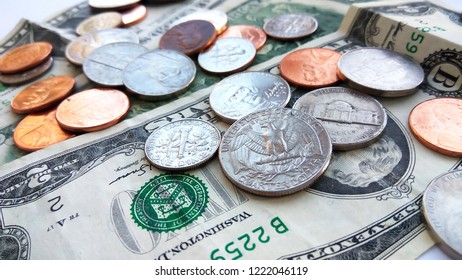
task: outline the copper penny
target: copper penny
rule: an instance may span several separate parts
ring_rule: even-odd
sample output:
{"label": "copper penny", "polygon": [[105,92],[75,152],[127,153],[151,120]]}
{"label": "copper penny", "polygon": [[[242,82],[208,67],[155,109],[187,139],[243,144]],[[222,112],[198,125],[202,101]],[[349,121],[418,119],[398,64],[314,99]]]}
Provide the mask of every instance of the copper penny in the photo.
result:
{"label": "copper penny", "polygon": [[118,27],[122,25],[122,16],[120,13],[111,11],[113,12],[105,12],[94,15],[86,19],[79,24],[76,29],[76,33],[80,36],[93,31],[114,28]]}
{"label": "copper penny", "polygon": [[62,129],[59,125],[56,119],[56,108],[28,115],[18,124],[14,131],[13,139],[17,147],[26,151],[35,151],[65,140],[74,137],[75,135]]}
{"label": "copper penny", "polygon": [[44,62],[32,68],[19,73],[13,74],[4,74],[0,73],[0,82],[9,85],[16,85],[25,83],[39,77],[48,71],[51,67],[53,63],[53,59],[51,56]]}
{"label": "copper penny", "polygon": [[417,139],[425,146],[442,154],[458,157],[462,157],[462,99],[454,98],[435,98],[423,102],[414,107],[409,116],[409,125],[411,130]]}
{"label": "copper penny", "polygon": [[46,60],[51,54],[52,50],[52,45],[47,42],[34,42],[32,43],[25,44],[15,48],[8,52],[0,58],[0,72],[6,74],[12,74],[21,72],[27,70],[36,66],[40,64]]}
{"label": "copper penny", "polygon": [[159,48],[179,51],[189,56],[195,54],[199,53],[204,50],[213,43],[217,35],[214,25],[208,21],[202,20],[193,20],[184,22],[174,26],[162,35],[159,42]]}
{"label": "copper penny", "polygon": [[205,9],[203,10],[199,10],[183,17],[182,17],[173,23],[172,26],[177,25],[184,22],[192,20],[205,20],[210,22],[214,25],[217,34],[220,34],[227,29],[228,17],[225,12],[217,10],[213,10]]}
{"label": "copper penny", "polygon": [[122,25],[126,27],[129,26],[133,25],[143,20],[147,15],[147,10],[145,6],[143,5],[139,5],[129,10],[122,12]]}
{"label": "copper penny", "polygon": [[90,132],[104,129],[117,123],[125,116],[129,109],[129,99],[122,91],[111,89],[94,88],[77,93],[63,100],[58,106],[56,116],[59,125],[64,129],[77,132]]}
{"label": "copper penny", "polygon": [[11,102],[11,107],[14,112],[21,114],[36,112],[47,108],[55,104],[63,99],[70,94],[75,84],[74,78],[67,76],[53,76],[34,83],[21,91],[15,96]]}
{"label": "copper penny", "polygon": [[235,26],[230,26],[221,34],[220,34],[219,38],[230,37],[238,37],[250,40],[254,45],[257,50],[261,49],[264,45],[267,39],[267,36],[263,29],[256,26],[246,25],[233,25]]}
{"label": "copper penny", "polygon": [[337,63],[341,56],[339,52],[333,50],[321,48],[304,48],[290,53],[283,58],[280,63],[280,70],[281,76],[287,80],[291,84],[302,87],[314,88],[332,85],[339,81],[339,78],[337,74],[338,68]]}

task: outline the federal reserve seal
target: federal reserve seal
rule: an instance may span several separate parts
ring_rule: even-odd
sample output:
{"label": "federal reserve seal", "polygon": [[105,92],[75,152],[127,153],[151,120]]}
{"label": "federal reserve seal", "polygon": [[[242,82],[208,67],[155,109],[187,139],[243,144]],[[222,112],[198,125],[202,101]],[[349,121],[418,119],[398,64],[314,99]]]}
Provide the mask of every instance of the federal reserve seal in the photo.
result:
{"label": "federal reserve seal", "polygon": [[198,178],[192,175],[174,173],[176,174],[163,174],[156,176],[149,181],[138,191],[133,200],[131,207],[131,215],[136,224],[144,229],[157,232],[167,232],[176,230],[185,227],[197,219],[204,211],[208,202],[208,193],[204,183]]}

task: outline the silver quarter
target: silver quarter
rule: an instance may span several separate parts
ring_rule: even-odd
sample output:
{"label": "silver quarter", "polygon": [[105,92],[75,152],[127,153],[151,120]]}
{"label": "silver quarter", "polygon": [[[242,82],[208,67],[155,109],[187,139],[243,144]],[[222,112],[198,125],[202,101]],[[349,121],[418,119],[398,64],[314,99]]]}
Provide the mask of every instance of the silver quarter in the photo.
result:
{"label": "silver quarter", "polygon": [[320,122],[310,115],[298,110],[284,108],[263,110],[249,114],[233,123],[224,134],[219,150],[219,160],[224,173],[230,181],[244,190],[258,195],[269,196],[276,196],[287,195],[301,190],[313,184],[326,170],[332,156],[332,145],[328,133]]}
{"label": "silver quarter", "polygon": [[77,25],[76,30],[77,35],[83,35],[93,31],[106,29],[120,27],[122,24],[122,16],[120,13],[113,11],[109,11],[107,12],[103,12],[92,15],[81,22]]}
{"label": "silver quarter", "polygon": [[25,83],[39,77],[48,71],[51,67],[53,63],[53,58],[50,56],[46,61],[33,68],[20,73],[14,74],[4,74],[0,73],[0,82],[5,84],[12,85],[16,85],[20,84]]}
{"label": "silver quarter", "polygon": [[274,108],[284,108],[290,100],[291,92],[289,84],[280,76],[264,72],[244,72],[231,75],[215,85],[210,95],[209,99],[210,105],[214,112],[224,121],[228,123],[232,123],[247,114],[260,110]]}
{"label": "silver quarter", "polygon": [[368,146],[380,138],[387,124],[387,115],[385,109],[377,100],[370,96],[348,88],[340,87],[328,87],[311,91],[305,94],[296,101],[292,108],[303,111],[311,115],[320,120],[329,133],[334,150],[351,150]]}
{"label": "silver quarter", "polygon": [[205,71],[220,74],[227,74],[243,70],[251,64],[256,55],[256,49],[253,43],[246,39],[234,37],[225,38],[217,39],[214,44],[205,51],[199,54],[198,59],[199,64]]}
{"label": "silver quarter", "polygon": [[194,168],[204,163],[214,156],[221,142],[221,133],[215,126],[208,122],[198,119],[181,119],[162,126],[157,129],[150,134],[146,141],[145,148],[145,154],[150,163],[160,169],[174,171],[185,170]]}
{"label": "silver quarter", "polygon": [[267,35],[276,39],[285,40],[291,40],[298,39],[309,36],[316,31],[318,27],[318,23],[316,19],[310,15],[298,13],[287,13],[272,17],[263,24],[263,29]]}
{"label": "silver quarter", "polygon": [[409,58],[396,52],[390,50],[378,48],[360,48],[343,54],[338,63],[340,75],[346,79],[348,84],[352,87],[368,94],[389,97],[396,97],[408,95],[416,92],[419,85],[424,81],[424,72],[421,66]]}
{"label": "silver quarter", "polygon": [[86,58],[93,50],[104,45],[112,43],[120,42],[124,42],[139,43],[139,39],[138,35],[134,32],[128,29],[114,28],[110,28],[112,29],[107,29],[90,32],[78,37],[72,41],[66,46],[65,55],[68,60],[72,63],[78,65],[83,65]]}
{"label": "silver quarter", "polygon": [[424,192],[422,200],[422,210],[426,221],[429,227],[431,233],[444,251],[453,257],[458,259],[462,259],[462,176],[462,170],[456,170],[441,175],[436,178],[429,184]]}
{"label": "silver quarter", "polygon": [[154,50],[141,55],[126,66],[123,76],[124,84],[133,94],[141,99],[148,100],[158,100],[170,98],[181,93],[191,84],[195,77],[196,69],[194,62],[187,56],[179,52],[172,50]]}
{"label": "silver quarter", "polygon": [[147,48],[135,43],[121,42],[113,43],[102,46],[96,49],[88,56],[83,65],[83,70],[88,79],[101,85],[108,86],[123,86],[123,72],[126,66],[133,60],[140,55],[147,52]]}

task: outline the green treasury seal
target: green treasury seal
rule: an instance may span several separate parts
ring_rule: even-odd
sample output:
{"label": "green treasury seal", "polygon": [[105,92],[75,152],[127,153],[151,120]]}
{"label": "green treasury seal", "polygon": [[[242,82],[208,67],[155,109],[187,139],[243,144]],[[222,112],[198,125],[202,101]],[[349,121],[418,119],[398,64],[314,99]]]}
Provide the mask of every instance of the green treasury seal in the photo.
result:
{"label": "green treasury seal", "polygon": [[163,174],[155,177],[150,180],[138,191],[133,200],[131,207],[131,211],[132,217],[137,224],[144,229],[159,232],[167,232],[182,228],[197,219],[204,211],[208,202],[208,193],[204,183],[199,179],[191,174]]}

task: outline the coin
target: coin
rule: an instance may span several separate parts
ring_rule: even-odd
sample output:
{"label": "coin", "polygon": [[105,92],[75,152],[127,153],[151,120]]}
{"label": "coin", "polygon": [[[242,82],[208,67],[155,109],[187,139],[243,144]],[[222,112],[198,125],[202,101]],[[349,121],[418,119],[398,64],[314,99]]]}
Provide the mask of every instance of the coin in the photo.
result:
{"label": "coin", "polygon": [[200,10],[187,15],[174,22],[173,25],[177,25],[184,22],[192,20],[205,20],[211,22],[214,26],[217,34],[220,34],[227,29],[228,18],[225,12],[224,12],[217,10]]}
{"label": "coin", "polygon": [[124,42],[139,43],[139,39],[138,35],[134,32],[128,29],[114,28],[109,29],[97,30],[96,31],[90,32],[78,37],[69,43],[66,48],[65,53],[66,58],[72,63],[79,65],[83,65],[86,58],[93,50],[104,45],[112,43],[120,42]]}
{"label": "coin", "polygon": [[15,85],[24,83],[32,80],[42,75],[48,71],[51,67],[53,63],[53,58],[50,56],[49,58],[40,64],[32,68],[19,73],[13,74],[4,74],[0,73],[0,82],[9,85]]}
{"label": "coin", "polygon": [[64,129],[77,132],[90,132],[104,129],[113,125],[120,121],[126,114],[129,108],[129,98],[121,91],[113,89],[92,88],[72,95],[61,102],[57,109],[56,118],[60,126]]}
{"label": "coin", "polygon": [[219,38],[232,37],[238,37],[250,40],[254,45],[257,50],[261,49],[264,45],[267,39],[266,33],[260,27],[248,25],[233,25],[235,26],[230,26],[221,34],[220,34]]}
{"label": "coin", "polygon": [[194,168],[204,163],[214,156],[220,144],[221,138],[220,132],[215,126],[208,122],[198,119],[181,119],[167,124],[160,127],[150,134],[146,141],[145,148],[146,157],[150,163],[160,169],[174,171],[185,170]]}
{"label": "coin", "polygon": [[289,53],[281,60],[279,68],[281,76],[285,78],[288,82],[297,86],[311,88],[329,86],[338,82],[339,78],[337,74],[338,69],[337,65],[341,55],[339,52],[333,50],[321,48],[305,48]]}
{"label": "coin", "polygon": [[278,109],[267,109],[248,114],[231,125],[224,135],[219,150],[219,161],[224,173],[230,181],[240,188],[252,193],[265,196],[276,196],[287,195],[301,190],[313,184],[326,170],[331,158],[332,146],[329,135],[320,122],[310,115],[298,110],[282,108]]}
{"label": "coin", "polygon": [[30,114],[23,119],[16,127],[13,134],[13,139],[16,146],[21,149],[27,151],[35,151],[49,146],[56,143],[66,140],[75,136],[74,134],[61,129],[56,119],[56,108],[31,114]]}
{"label": "coin", "polygon": [[316,31],[318,27],[318,23],[316,19],[310,15],[298,13],[287,13],[283,14],[277,15],[271,18],[264,23],[263,28],[267,35],[276,39],[285,40],[291,40],[298,39],[309,36]]}
{"label": "coin", "polygon": [[122,25],[122,15],[117,12],[112,11],[110,12],[105,12],[93,15],[78,24],[76,28],[76,32],[79,36],[93,31],[107,29],[114,28],[118,27]]}
{"label": "coin", "polygon": [[102,46],[96,49],[88,56],[83,65],[83,70],[88,79],[101,85],[108,86],[123,86],[123,72],[126,66],[134,59],[138,56],[148,51],[148,49],[136,43],[122,42],[113,43]]}
{"label": "coin", "polygon": [[175,50],[183,53],[187,55],[193,55],[202,51],[212,44],[216,37],[215,27],[209,21],[201,20],[193,20],[184,22],[177,25],[166,31],[161,37],[159,43],[159,48],[162,49]]}
{"label": "coin", "polygon": [[122,12],[122,24],[125,28],[126,27],[133,25],[140,22],[141,21],[147,16],[147,10],[145,6],[143,5],[139,5],[127,11]]}
{"label": "coin", "polygon": [[50,107],[63,99],[70,94],[74,87],[75,83],[74,77],[66,76],[52,76],[34,83],[19,92],[11,101],[11,108],[16,113],[22,114],[36,112]]}
{"label": "coin", "polygon": [[0,73],[7,74],[15,74],[32,68],[40,64],[49,58],[51,54],[52,50],[52,45],[47,42],[33,42],[16,47],[11,50],[5,54],[0,58]]}
{"label": "coin", "polygon": [[209,97],[209,103],[214,112],[227,123],[232,123],[245,115],[262,109],[279,108],[285,107],[289,102],[291,95],[290,87],[286,81],[277,75],[264,72],[244,72],[231,75],[215,85]]}
{"label": "coin", "polygon": [[431,233],[435,238],[443,250],[453,258],[462,259],[462,170],[454,170],[440,175],[430,182],[423,194],[422,201],[422,211]]}
{"label": "coin", "polygon": [[424,72],[421,66],[409,58],[396,52],[390,50],[378,48],[360,48],[346,53],[342,55],[338,63],[339,70],[347,80],[348,85],[368,94],[389,97],[396,97],[408,95],[416,92],[419,85],[423,82],[424,76]]}
{"label": "coin", "polygon": [[120,10],[132,8],[140,3],[140,0],[88,0],[88,5],[91,7],[95,9],[110,10]]}
{"label": "coin", "polygon": [[328,87],[319,89],[306,93],[297,100],[293,106],[294,109],[298,109],[311,115],[317,119],[324,125],[330,136],[334,150],[351,150],[368,146],[380,138],[387,124],[387,115],[385,109],[377,100],[370,96],[348,88],[340,87]]}
{"label": "coin", "polygon": [[414,107],[409,116],[409,126],[415,137],[425,146],[442,154],[450,156],[458,157],[462,156],[462,99],[454,98],[435,98],[423,102]]}
{"label": "coin", "polygon": [[251,64],[256,55],[256,49],[252,42],[246,39],[230,37],[226,38],[217,39],[211,47],[198,55],[198,62],[200,67],[206,71],[217,74],[227,74],[243,70]]}
{"label": "coin", "polygon": [[153,50],[139,56],[127,65],[123,73],[123,82],[133,95],[145,100],[158,100],[170,98],[181,93],[191,84],[195,77],[196,71],[196,67],[193,61],[187,56],[179,52],[172,50]]}

